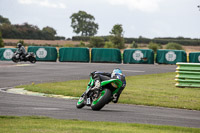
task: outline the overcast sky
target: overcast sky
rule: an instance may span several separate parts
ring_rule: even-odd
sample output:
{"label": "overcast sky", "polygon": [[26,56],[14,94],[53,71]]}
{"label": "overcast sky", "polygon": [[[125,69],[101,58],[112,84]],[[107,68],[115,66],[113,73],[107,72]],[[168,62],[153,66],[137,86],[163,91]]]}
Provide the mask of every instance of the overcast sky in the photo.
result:
{"label": "overcast sky", "polygon": [[112,28],[116,24],[122,24],[124,31],[124,37],[137,37],[141,36],[150,38],[159,37],[179,37],[179,36],[195,38],[200,38],[200,12],[197,6],[200,5],[200,0],[0,0],[0,15],[9,19],[12,24],[21,24],[27,21],[29,24],[36,25],[41,29],[46,26],[52,27],[57,31],[57,35],[64,36],[68,38],[76,35],[70,25],[71,21],[70,16],[74,13],[76,13],[80,10],[85,11],[95,17],[95,22],[99,24],[99,29],[97,35],[108,35]]}

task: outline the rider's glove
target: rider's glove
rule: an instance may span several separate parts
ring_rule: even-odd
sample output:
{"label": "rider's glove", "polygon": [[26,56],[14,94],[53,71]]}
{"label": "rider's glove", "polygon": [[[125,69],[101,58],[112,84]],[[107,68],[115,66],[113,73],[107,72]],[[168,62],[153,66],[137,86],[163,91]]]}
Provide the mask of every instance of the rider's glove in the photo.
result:
{"label": "rider's glove", "polygon": [[90,76],[92,76],[93,79],[94,76],[96,71],[92,72],[91,71]]}

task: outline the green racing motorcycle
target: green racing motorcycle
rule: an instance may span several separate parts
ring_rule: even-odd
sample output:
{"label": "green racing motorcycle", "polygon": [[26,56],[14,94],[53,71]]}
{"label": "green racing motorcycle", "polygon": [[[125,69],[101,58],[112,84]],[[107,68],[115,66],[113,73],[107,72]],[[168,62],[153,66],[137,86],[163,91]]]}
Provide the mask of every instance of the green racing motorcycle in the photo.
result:
{"label": "green racing motorcycle", "polygon": [[90,75],[90,80],[87,86],[87,87],[86,91],[82,94],[77,103],[76,106],[79,109],[84,107],[85,106],[91,106],[92,110],[93,110],[97,111],[102,109],[105,105],[112,101],[113,97],[117,95],[117,93],[122,85],[122,81],[119,79],[112,79],[106,76],[101,77],[101,82],[98,80],[93,79],[93,77],[94,76]]}

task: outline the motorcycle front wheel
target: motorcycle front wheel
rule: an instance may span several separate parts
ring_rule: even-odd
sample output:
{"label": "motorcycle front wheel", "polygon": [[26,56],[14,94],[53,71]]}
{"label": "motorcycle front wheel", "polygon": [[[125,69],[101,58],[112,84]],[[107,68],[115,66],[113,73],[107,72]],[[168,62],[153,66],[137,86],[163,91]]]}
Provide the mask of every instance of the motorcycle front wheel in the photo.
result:
{"label": "motorcycle front wheel", "polygon": [[16,59],[15,55],[13,58],[12,56],[12,61],[16,63],[20,62],[18,61],[20,60]]}
{"label": "motorcycle front wheel", "polygon": [[92,101],[92,105],[91,106],[92,110],[98,111],[102,109],[110,100],[111,96],[111,91],[108,89],[104,89],[104,90],[100,92],[99,96],[94,100]]}
{"label": "motorcycle front wheel", "polygon": [[76,105],[77,108],[80,109],[84,107],[85,105],[84,100],[84,96],[82,95],[79,99]]}
{"label": "motorcycle front wheel", "polygon": [[36,58],[32,57],[29,58],[31,63],[35,63],[36,62]]}

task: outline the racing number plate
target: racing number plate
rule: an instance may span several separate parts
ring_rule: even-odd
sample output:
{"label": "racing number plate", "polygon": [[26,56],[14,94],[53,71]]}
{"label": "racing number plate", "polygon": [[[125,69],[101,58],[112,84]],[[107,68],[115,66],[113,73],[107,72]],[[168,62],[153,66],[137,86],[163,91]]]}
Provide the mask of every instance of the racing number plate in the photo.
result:
{"label": "racing number plate", "polygon": [[87,104],[91,104],[90,99],[91,98],[87,98]]}

